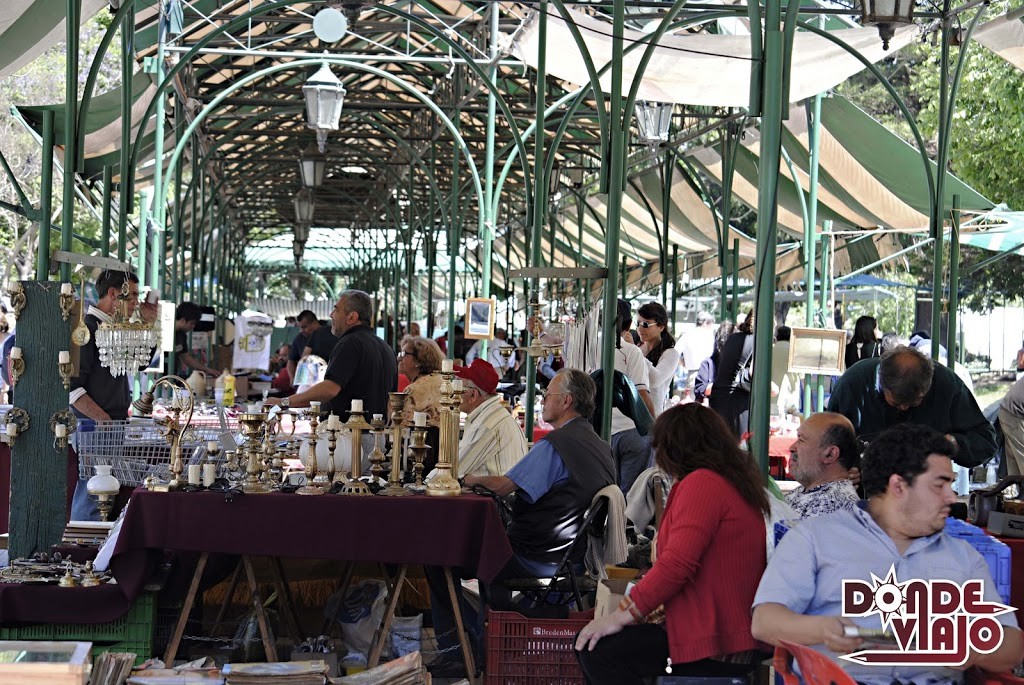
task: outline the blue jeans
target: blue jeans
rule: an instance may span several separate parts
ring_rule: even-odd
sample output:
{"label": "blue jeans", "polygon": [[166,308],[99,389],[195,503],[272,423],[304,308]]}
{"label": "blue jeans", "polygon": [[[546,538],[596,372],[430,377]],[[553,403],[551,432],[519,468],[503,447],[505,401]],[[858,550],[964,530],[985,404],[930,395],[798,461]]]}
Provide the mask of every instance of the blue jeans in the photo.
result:
{"label": "blue jeans", "polygon": [[100,517],[97,500],[87,493],[87,485],[88,479],[79,479],[74,492],[71,508],[71,514],[70,519],[77,521],[99,521]]}

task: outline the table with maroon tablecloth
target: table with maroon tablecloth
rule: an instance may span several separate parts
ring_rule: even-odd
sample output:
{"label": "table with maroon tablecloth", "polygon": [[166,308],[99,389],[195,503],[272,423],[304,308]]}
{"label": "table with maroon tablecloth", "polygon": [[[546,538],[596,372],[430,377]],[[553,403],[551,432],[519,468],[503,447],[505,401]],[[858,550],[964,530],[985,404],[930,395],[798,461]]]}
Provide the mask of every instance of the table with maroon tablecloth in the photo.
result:
{"label": "table with maroon tablecloth", "polygon": [[[486,582],[494,578],[512,557],[512,550],[492,499],[478,496],[439,497],[421,496],[393,497],[306,496],[280,493],[229,496],[215,492],[150,492],[139,489],[133,494],[128,512],[124,517],[111,562],[112,571],[128,595],[140,591],[152,556],[165,550],[202,553],[165,661],[173,658],[180,635],[209,554],[240,555],[254,596],[256,587],[249,558],[255,556],[327,559],[351,562],[376,562],[400,567],[394,586],[400,587],[409,564],[444,567],[453,599],[456,591],[450,576],[451,569]],[[381,635],[370,656],[371,666],[380,652],[399,595],[395,591],[390,598]],[[460,620],[457,616],[465,655],[472,657]],[[268,660],[273,660],[269,634],[262,628]],[[255,601],[257,617],[262,623],[262,603]]]}

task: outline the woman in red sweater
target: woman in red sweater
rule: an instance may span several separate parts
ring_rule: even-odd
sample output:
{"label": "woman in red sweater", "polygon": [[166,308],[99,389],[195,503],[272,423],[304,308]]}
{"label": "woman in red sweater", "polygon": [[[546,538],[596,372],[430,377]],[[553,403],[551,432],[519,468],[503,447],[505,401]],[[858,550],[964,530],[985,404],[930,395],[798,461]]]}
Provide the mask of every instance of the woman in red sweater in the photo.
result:
{"label": "woman in red sweater", "polygon": [[[575,648],[588,685],[615,685],[642,684],[645,678],[660,675],[740,676],[752,671],[761,659],[759,645],[751,635],[751,605],[766,562],[765,516],[769,511],[768,496],[758,469],[749,454],[739,449],[730,428],[712,409],[693,403],[669,408],[654,423],[652,442],[658,466],[676,479],[656,541],[656,562],[614,612],[591,622],[579,632]],[[664,624],[646,622],[647,616],[664,605]]]}

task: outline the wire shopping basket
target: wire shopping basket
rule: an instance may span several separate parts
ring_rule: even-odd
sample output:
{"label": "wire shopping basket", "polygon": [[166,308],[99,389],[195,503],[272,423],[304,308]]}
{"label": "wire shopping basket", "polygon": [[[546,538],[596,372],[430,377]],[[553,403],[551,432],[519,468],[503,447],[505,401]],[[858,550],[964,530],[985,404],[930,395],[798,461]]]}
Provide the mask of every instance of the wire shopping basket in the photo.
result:
{"label": "wire shopping basket", "polygon": [[[165,435],[168,430],[152,419],[134,419],[102,422],[80,418],[74,438],[79,459],[79,476],[84,479],[92,476],[96,465],[112,465],[112,475],[124,486],[137,487],[150,475],[163,480],[169,479],[171,448]],[[202,463],[207,455],[206,442],[217,441],[221,433],[220,422],[214,417],[194,417],[188,428],[183,432],[181,440],[182,459],[186,465]],[[219,464],[224,462],[225,456],[223,450],[214,461]]]}

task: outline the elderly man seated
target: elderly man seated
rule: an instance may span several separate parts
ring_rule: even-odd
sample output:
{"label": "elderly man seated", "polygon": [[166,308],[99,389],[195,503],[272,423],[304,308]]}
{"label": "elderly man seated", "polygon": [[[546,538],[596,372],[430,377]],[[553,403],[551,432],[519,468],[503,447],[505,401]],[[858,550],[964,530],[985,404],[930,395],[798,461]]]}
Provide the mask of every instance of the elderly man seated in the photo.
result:
{"label": "elderly man seated", "polygon": [[457,377],[463,380],[464,391],[461,397],[461,411],[467,414],[463,436],[459,444],[458,476],[503,476],[524,457],[527,451],[527,444],[522,429],[504,406],[496,390],[499,378],[491,364],[479,358],[467,366],[456,367],[455,372]]}
{"label": "elderly man seated", "polygon": [[[926,426],[903,424],[883,432],[870,444],[863,458],[863,482],[868,500],[857,507],[805,520],[788,532],[774,550],[753,602],[752,634],[758,639],[778,646],[782,640],[812,646],[833,659],[861,649],[877,649],[851,629],[890,630],[898,634],[900,653],[882,652],[883,656],[861,655],[869,661],[838,661],[856,682],[866,685],[901,683],[937,684],[961,682],[963,669],[974,666],[993,672],[1006,671],[1020,662],[1023,655],[1021,634],[1013,613],[984,613],[1000,601],[984,558],[965,541],[944,533],[945,520],[956,498],[951,458],[957,448],[942,434]],[[962,659],[933,653],[922,660],[922,637],[938,642],[930,620],[944,612],[956,615],[972,604],[980,605],[948,621],[953,630],[967,632],[967,624],[981,614],[988,615],[990,645],[979,646],[965,634],[955,635],[966,648]],[[952,581],[946,589],[957,594],[956,606],[932,607],[939,595],[928,591],[921,581]],[[862,592],[863,598],[846,590],[855,581],[861,587],[899,587],[895,602],[879,590]],[[980,597],[959,598],[969,581],[981,581]],[[911,619],[925,622],[917,633],[907,634]],[[947,639],[931,646],[932,651],[955,646]]]}
{"label": "elderly man seated", "polygon": [[[510,593],[501,584],[502,579],[525,577],[547,577],[552,574],[580,530],[585,514],[598,491],[615,482],[615,468],[610,446],[597,435],[589,420],[595,408],[596,389],[593,380],[579,369],[562,369],[552,380],[544,397],[543,418],[556,428],[541,440],[505,475],[465,476],[465,485],[482,484],[501,496],[515,494],[511,520],[507,532],[514,556],[490,587],[481,585],[481,599],[495,608],[510,608]],[[431,609],[439,647],[450,655],[430,670],[438,677],[459,677],[462,673],[462,660],[454,633],[454,617],[443,572],[434,566],[425,569],[431,589]],[[482,628],[479,621],[468,620],[466,626]],[[465,616],[468,608],[464,603],[462,611]]]}
{"label": "elderly man seated", "polygon": [[859,450],[852,424],[845,416],[831,412],[822,412],[806,418],[798,429],[796,441],[790,447],[789,472],[800,483],[799,487],[787,494],[786,501],[803,519],[854,507],[859,499],[858,495],[849,478],[849,470],[859,464]]}

